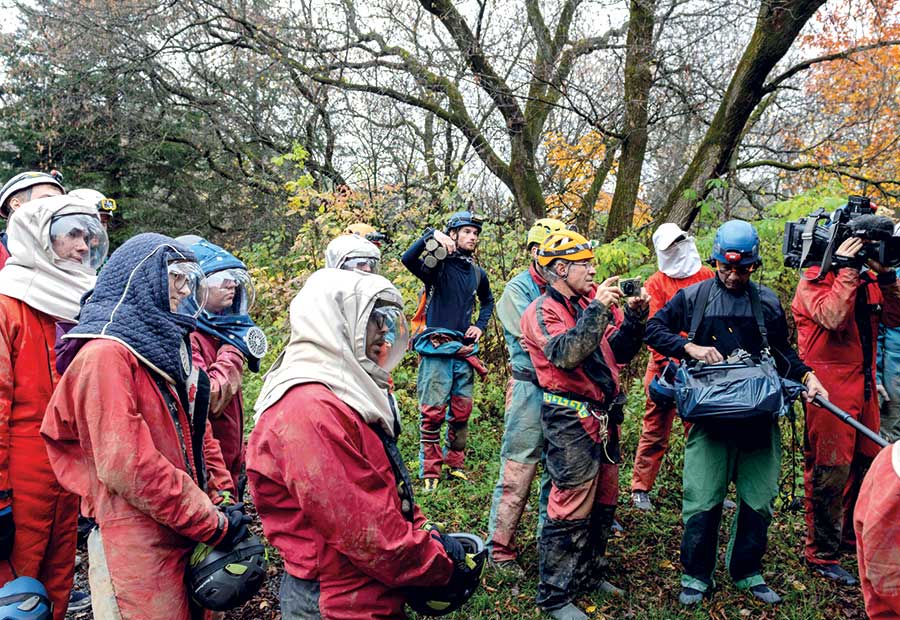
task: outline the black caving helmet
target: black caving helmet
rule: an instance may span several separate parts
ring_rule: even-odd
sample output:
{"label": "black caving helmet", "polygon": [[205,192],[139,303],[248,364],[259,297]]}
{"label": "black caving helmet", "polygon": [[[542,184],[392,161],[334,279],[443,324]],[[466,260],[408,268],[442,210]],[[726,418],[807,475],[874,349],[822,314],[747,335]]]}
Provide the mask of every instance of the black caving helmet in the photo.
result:
{"label": "black caving helmet", "polygon": [[467,560],[470,570],[466,572],[455,570],[450,582],[446,586],[408,588],[406,592],[408,605],[418,614],[424,616],[443,616],[457,611],[470,599],[478,588],[481,576],[487,557],[486,547],[481,538],[476,535],[468,533],[453,533],[444,535],[455,538],[462,545],[467,555]]}
{"label": "black caving helmet", "polygon": [[192,555],[188,573],[188,580],[193,600],[202,607],[214,611],[226,611],[242,605],[253,597],[259,590],[266,577],[267,555],[265,548],[257,536],[251,536],[238,543],[230,552],[220,551],[202,544],[197,547]]}

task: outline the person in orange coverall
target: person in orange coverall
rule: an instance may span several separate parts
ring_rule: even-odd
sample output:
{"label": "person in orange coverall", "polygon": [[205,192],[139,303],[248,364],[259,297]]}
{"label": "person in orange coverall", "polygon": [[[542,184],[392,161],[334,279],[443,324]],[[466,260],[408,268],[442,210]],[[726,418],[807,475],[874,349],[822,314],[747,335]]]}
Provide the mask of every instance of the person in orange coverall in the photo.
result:
{"label": "person in orange coverall", "polygon": [[406,351],[408,337],[400,293],[382,276],[325,268],[312,274],[290,306],[291,340],[267,376],[256,405],[257,421],[248,441],[247,466],[250,487],[267,537],[283,557],[285,570],[281,590],[281,609],[284,619],[403,619],[404,586],[437,587],[447,585],[456,570],[465,570],[454,562],[461,550],[453,538],[423,529],[427,522],[413,500],[411,479],[395,443],[400,423],[387,392],[389,373]]}
{"label": "person in orange coverall", "polygon": [[146,232],[131,239],[116,251],[102,271],[93,292],[82,307],[79,324],[62,337],[67,346],[59,354],[69,363],[50,401],[41,430],[54,471],[63,487],[82,496],[82,512],[99,523],[88,539],[93,616],[129,620],[184,620],[200,617],[200,610],[192,610],[184,580],[190,554],[200,541],[226,550],[245,537],[247,518],[236,504],[220,509],[213,500],[234,490],[205,415],[209,380],[191,364],[188,336],[196,321],[185,309],[202,307],[203,275],[192,254],[169,237]]}
{"label": "person in orange coverall", "polygon": [[886,620],[900,617],[900,521],[896,518],[900,511],[900,444],[896,443],[882,450],[874,460],[862,483],[854,513],[854,523],[860,580],[867,614],[871,620]]}
{"label": "person in orange coverall", "polygon": [[94,206],[62,195],[31,201],[18,208],[9,222],[8,235],[11,257],[0,273],[0,584],[10,580],[16,575],[34,577],[44,584],[54,605],[54,617],[59,620],[65,617],[74,574],[78,499],[58,483],[39,432],[44,411],[59,378],[55,370],[55,324],[58,319],[71,320],[78,314],[80,297],[94,286],[96,269],[106,257],[107,239]]}
{"label": "person in orange coverall", "polygon": [[[693,239],[675,223],[663,223],[654,233],[652,239],[658,260],[659,271],[648,278],[644,286],[650,297],[649,317],[654,316],[678,291],[691,285],[715,276],[711,269],[703,265]],[[635,456],[631,487],[633,504],[638,509],[648,511],[654,509],[648,494],[654,484],[669,443],[669,437],[676,412],[675,407],[660,407],[649,396],[648,387],[653,379],[660,374],[666,363],[666,358],[651,348],[644,383],[645,394],[647,395],[642,429]]]}
{"label": "person in orange coverall", "polygon": [[[855,259],[869,236],[894,233],[890,218],[864,214],[850,221],[859,235],[847,239],[837,248],[836,255],[843,265],[818,280],[819,267],[810,267],[799,284],[792,304],[798,335],[798,351],[832,396],[834,403],[877,433],[879,429],[880,413],[875,378],[878,329],[881,322],[888,327],[900,326],[900,288],[895,271],[870,260],[869,269],[861,271],[863,263]],[[855,585],[856,579],[838,563],[842,545],[854,547],[853,509],[861,481],[872,459],[878,452],[878,446],[820,407],[810,404],[806,408],[806,431],[804,476],[807,532],[805,560],[817,574],[846,585]]]}

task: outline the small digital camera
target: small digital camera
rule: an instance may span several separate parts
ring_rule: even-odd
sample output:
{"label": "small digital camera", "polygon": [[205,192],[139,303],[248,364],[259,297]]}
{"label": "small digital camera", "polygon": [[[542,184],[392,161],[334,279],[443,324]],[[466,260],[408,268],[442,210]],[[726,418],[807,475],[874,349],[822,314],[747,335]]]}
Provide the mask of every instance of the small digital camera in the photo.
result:
{"label": "small digital camera", "polygon": [[642,287],[642,279],[639,277],[635,278],[622,280],[619,283],[619,287],[624,297],[635,297],[640,296]]}

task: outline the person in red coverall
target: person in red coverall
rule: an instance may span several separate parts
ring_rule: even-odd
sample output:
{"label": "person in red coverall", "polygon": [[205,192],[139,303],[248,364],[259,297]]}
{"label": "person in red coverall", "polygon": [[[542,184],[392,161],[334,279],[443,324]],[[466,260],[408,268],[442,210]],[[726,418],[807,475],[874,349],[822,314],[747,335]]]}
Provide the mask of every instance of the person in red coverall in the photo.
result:
{"label": "person in red coverall", "polygon": [[242,392],[243,371],[245,364],[254,372],[259,372],[261,359],[267,351],[267,340],[262,330],[255,325],[249,315],[255,299],[255,290],[245,264],[224,249],[204,239],[194,236],[177,238],[195,254],[206,277],[208,294],[204,308],[197,318],[197,329],[190,335],[194,365],[208,373],[210,384],[209,414],[214,436],[220,445],[225,463],[237,492],[237,500],[242,499],[246,479],[244,473],[244,414]]}
{"label": "person in red coverall", "polygon": [[456,571],[466,571],[458,541],[425,529],[426,520],[414,502],[410,476],[395,444],[400,429],[398,415],[387,395],[389,373],[405,352],[408,338],[400,293],[380,275],[326,268],[311,275],[290,306],[291,340],[268,374],[256,405],[257,421],[248,441],[247,467],[250,486],[266,536],[283,558],[285,571],[281,588],[281,611],[284,619],[404,619],[405,586],[438,587],[447,585]]}
{"label": "person in red coverall", "polygon": [[50,462],[62,486],[82,497],[82,513],[98,523],[88,538],[93,617],[129,620],[185,620],[202,617],[202,610],[193,609],[184,581],[191,553],[200,541],[226,551],[248,535],[241,504],[218,507],[215,501],[234,490],[205,414],[209,393],[208,378],[191,363],[188,335],[196,324],[193,315],[182,313],[202,306],[203,275],[191,252],[168,237],[146,232],[127,241],[110,258],[80,312],[79,323],[64,336],[65,347],[60,354],[69,363],[47,407],[41,430]]}
{"label": "person in red coverall", "polygon": [[539,540],[540,578],[536,604],[556,620],[587,620],[587,616],[572,603],[577,594],[595,590],[620,596],[623,592],[603,579],[608,533],[613,523],[618,492],[619,426],[623,420],[625,396],[619,385],[620,366],[628,363],[641,348],[649,301],[645,291],[627,300],[624,312],[619,305],[622,295],[614,277],[596,285],[592,245],[578,233],[566,230],[551,233],[541,244],[536,256],[547,281],[546,292],[529,305],[521,319],[522,336],[543,393],[541,423],[546,445],[546,468],[552,482],[545,519]]}
{"label": "person in red coverall", "polygon": [[[711,269],[703,265],[693,239],[675,223],[664,223],[654,232],[652,239],[658,260],[659,271],[648,278],[644,286],[650,297],[649,318],[662,308],[681,289],[715,276]],[[676,412],[675,407],[660,407],[649,396],[648,387],[653,378],[659,375],[666,363],[666,358],[650,348],[650,355],[644,380],[646,399],[642,429],[635,456],[631,487],[633,504],[638,509],[648,511],[654,508],[648,494],[654,484],[669,443],[669,437]]]}
{"label": "person in red coverall", "polygon": [[867,614],[870,620],[888,620],[900,617],[900,520],[896,519],[900,511],[900,441],[882,450],[874,460],[862,483],[854,513],[854,523],[860,580]]}
{"label": "person in red coverall", "polygon": [[[888,218],[864,214],[849,222],[859,235],[845,240],[836,251],[840,267],[817,280],[820,267],[810,267],[799,284],[791,306],[797,327],[799,353],[831,395],[834,403],[877,433],[879,429],[879,405],[875,382],[876,350],[879,322],[890,328],[900,326],[900,290],[894,270],[869,259],[868,270],[861,271],[862,265],[856,258],[867,239],[882,233],[891,236],[894,226]],[[805,559],[817,573],[843,584],[854,585],[857,580],[838,564],[843,545],[854,549],[853,510],[860,483],[872,459],[878,452],[878,446],[825,410],[809,403],[806,407],[805,478],[806,538]]]}
{"label": "person in red coverall", "polygon": [[105,258],[107,241],[94,206],[62,195],[29,202],[19,208],[8,224],[9,245],[13,255],[0,273],[0,584],[19,576],[34,577],[44,584],[54,605],[54,617],[59,620],[65,616],[74,574],[78,499],[58,483],[39,432],[45,409],[59,378],[55,368],[55,323],[61,319],[72,320],[78,313],[80,297],[94,286],[96,269]]}

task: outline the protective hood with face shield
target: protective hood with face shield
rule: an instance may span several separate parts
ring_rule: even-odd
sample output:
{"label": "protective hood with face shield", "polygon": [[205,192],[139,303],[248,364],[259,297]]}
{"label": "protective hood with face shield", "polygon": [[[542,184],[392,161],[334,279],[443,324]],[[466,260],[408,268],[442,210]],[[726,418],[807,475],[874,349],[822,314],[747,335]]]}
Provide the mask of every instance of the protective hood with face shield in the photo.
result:
{"label": "protective hood with face shield", "polygon": [[378,273],[381,255],[379,248],[374,244],[366,239],[357,235],[341,235],[330,242],[325,251],[326,267],[331,268],[362,271],[369,273]]}
{"label": "protective hood with face shield", "polygon": [[262,330],[256,326],[249,315],[255,300],[255,290],[245,264],[221,247],[194,235],[186,235],[175,240],[189,248],[195,255],[205,275],[208,292],[206,304],[197,319],[197,329],[239,349],[247,359],[250,371],[259,372],[260,362],[268,350],[267,338]]}
{"label": "protective hood with face shield", "polygon": [[291,339],[268,373],[255,407],[255,419],[277,402],[293,386],[305,383],[320,383],[326,386],[342,401],[352,408],[370,425],[377,425],[390,437],[396,437],[398,424],[391,406],[387,390],[390,372],[402,358],[409,342],[409,331],[402,309],[402,296],[388,280],[378,275],[328,269],[314,272],[290,305]]}
{"label": "protective hood with face shield", "polygon": [[[75,350],[87,339],[104,338],[120,342],[144,363],[170,383],[184,385],[192,370],[190,347],[187,336],[197,325],[192,309],[202,307],[205,302],[205,280],[193,253],[169,237],[154,233],[142,233],[130,239],[114,252],[98,278],[94,289],[84,301],[78,323],[62,339]],[[68,358],[74,357],[74,350],[63,351]]]}
{"label": "protective hood with face shield", "polygon": [[652,240],[657,256],[659,270],[670,277],[676,279],[686,278],[697,273],[702,266],[702,261],[693,239],[675,223],[664,223],[653,233]]}
{"label": "protective hood with face shield", "polygon": [[33,308],[57,318],[71,320],[78,315],[81,297],[93,287],[96,280],[96,270],[103,264],[108,248],[107,235],[100,222],[96,207],[88,202],[62,195],[30,201],[15,211],[10,218],[7,230],[10,257],[0,275],[0,293],[21,300]]}

